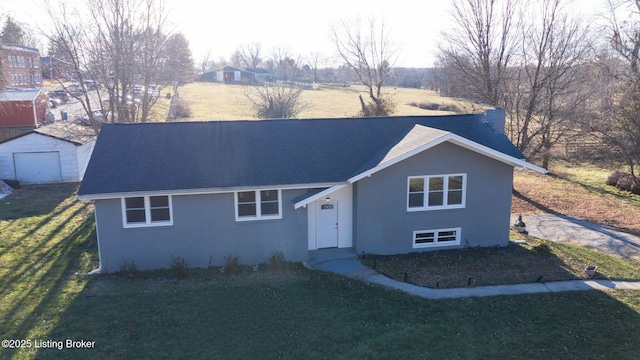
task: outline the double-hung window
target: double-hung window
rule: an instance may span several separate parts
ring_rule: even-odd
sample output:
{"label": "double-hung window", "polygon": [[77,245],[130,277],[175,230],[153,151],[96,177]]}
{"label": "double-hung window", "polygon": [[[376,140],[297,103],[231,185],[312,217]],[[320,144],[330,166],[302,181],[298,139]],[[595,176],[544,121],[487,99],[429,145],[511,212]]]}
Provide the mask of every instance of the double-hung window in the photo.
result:
{"label": "double-hung window", "polygon": [[408,194],[407,207],[408,211],[434,210],[438,209],[465,208],[466,184],[466,174],[453,174],[451,175],[417,176],[408,178]]}
{"label": "double-hung window", "polygon": [[141,196],[137,197],[132,197],[122,198],[123,218],[124,227],[134,227],[155,226],[172,225],[172,202],[171,196]]}
{"label": "double-hung window", "polygon": [[451,229],[426,230],[414,231],[413,236],[413,248],[433,247],[442,246],[453,246],[461,244],[460,243],[461,228],[453,228]]}
{"label": "double-hung window", "polygon": [[235,201],[236,199],[236,220],[239,221],[253,220],[272,219],[279,219],[282,217],[281,210],[281,190],[258,190],[256,191],[244,191],[236,192]]}

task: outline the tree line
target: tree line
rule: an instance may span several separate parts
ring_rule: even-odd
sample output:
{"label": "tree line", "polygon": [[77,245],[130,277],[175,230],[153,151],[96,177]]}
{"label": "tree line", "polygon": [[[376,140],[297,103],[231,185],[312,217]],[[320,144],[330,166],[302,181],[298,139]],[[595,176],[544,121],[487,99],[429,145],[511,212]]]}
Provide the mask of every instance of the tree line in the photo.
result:
{"label": "tree line", "polygon": [[577,142],[594,144],[596,156],[609,157],[626,165],[634,177],[640,164],[640,72],[639,68],[640,44],[640,0],[608,0],[608,13],[601,23],[594,23],[575,16],[569,7],[572,2],[565,0],[452,0],[452,22],[450,30],[443,32],[443,45],[438,49],[436,66],[429,75],[429,86],[446,96],[462,97],[492,106],[504,107],[507,115],[505,132],[516,146],[524,153],[548,168],[554,146]]}

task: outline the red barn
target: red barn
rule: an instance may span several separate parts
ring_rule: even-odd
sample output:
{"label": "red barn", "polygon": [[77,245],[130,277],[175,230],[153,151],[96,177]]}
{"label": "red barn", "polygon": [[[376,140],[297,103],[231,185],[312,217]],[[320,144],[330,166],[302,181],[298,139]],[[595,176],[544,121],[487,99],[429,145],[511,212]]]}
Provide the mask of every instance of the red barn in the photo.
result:
{"label": "red barn", "polygon": [[0,91],[0,128],[33,128],[37,127],[45,122],[45,116],[47,112],[49,99],[47,95],[41,90],[34,89],[32,90],[10,90]]}

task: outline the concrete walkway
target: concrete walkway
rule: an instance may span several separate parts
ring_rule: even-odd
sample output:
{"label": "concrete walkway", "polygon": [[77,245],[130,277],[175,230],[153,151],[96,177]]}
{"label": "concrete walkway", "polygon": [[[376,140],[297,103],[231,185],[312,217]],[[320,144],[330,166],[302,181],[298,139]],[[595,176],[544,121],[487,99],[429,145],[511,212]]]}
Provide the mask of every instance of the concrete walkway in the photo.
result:
{"label": "concrete walkway", "polygon": [[[336,273],[365,282],[403,291],[423,298],[434,299],[474,297],[571,291],[628,289],[640,290],[640,282],[600,280],[580,280],[530,283],[511,285],[487,286],[447,289],[433,289],[397,281],[389,278],[362,264],[352,249],[330,249],[310,252],[309,262],[305,264],[308,268]],[[530,236],[556,241],[566,241],[589,247],[600,251],[640,262],[640,237],[617,230],[613,228],[566,216],[553,214],[534,214],[526,215],[523,219]]]}
{"label": "concrete walkway", "polygon": [[[525,215],[523,219],[530,236],[532,236],[552,241],[573,243],[594,249],[606,253],[640,262],[640,237],[606,226],[596,224],[585,220],[573,218],[565,215],[542,213],[544,214],[535,214]],[[512,218],[512,223],[516,222],[516,218]]]}

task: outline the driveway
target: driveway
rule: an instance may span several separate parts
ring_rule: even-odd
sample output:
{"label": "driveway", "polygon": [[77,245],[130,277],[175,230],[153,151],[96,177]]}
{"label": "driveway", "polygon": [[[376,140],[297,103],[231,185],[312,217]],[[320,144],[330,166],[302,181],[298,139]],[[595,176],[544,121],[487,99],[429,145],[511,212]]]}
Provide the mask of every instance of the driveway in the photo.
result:
{"label": "driveway", "polygon": [[[548,214],[535,214],[523,215],[523,219],[530,236],[560,242],[568,242],[599,250],[600,251],[640,262],[640,237],[606,226],[596,224],[585,220],[573,218],[568,216],[556,214]],[[516,222],[514,217],[512,223]]]}

